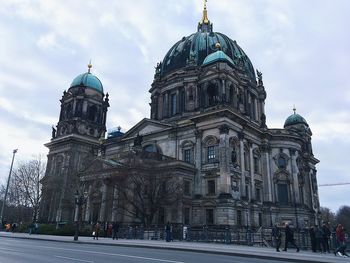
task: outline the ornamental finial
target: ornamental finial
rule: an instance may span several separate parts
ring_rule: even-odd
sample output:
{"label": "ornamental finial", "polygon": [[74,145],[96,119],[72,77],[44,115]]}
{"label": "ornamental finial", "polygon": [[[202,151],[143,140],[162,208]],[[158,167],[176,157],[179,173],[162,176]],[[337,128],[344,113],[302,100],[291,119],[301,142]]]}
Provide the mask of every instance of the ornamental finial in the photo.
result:
{"label": "ornamental finial", "polygon": [[201,23],[204,24],[209,24],[209,21],[207,11],[207,4],[206,6],[207,0],[204,0],[204,4],[203,15]]}
{"label": "ornamental finial", "polygon": [[88,73],[90,73],[92,67],[91,60],[91,58],[88,65]]}
{"label": "ornamental finial", "polygon": [[293,109],[295,115],[296,113],[296,108],[294,104]]}

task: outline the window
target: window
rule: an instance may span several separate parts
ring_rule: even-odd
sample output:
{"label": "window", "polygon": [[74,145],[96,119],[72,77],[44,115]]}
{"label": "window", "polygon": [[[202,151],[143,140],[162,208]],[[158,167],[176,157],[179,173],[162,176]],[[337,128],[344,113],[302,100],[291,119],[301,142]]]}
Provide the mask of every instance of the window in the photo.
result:
{"label": "window", "polygon": [[260,222],[258,222],[260,227],[261,225],[262,227],[262,213],[259,213],[258,216],[258,221]]}
{"label": "window", "polygon": [[97,113],[97,108],[94,104],[92,107],[91,105],[88,109],[88,120],[92,121],[96,121],[95,120]]}
{"label": "window", "polygon": [[249,198],[249,187],[246,183],[245,188],[246,198]]}
{"label": "window", "polygon": [[277,158],[279,159],[278,160],[277,163],[279,168],[282,169],[286,169],[287,164],[287,160],[282,156],[281,156]]}
{"label": "window", "polygon": [[186,195],[190,195],[191,194],[190,185],[190,181],[186,180],[184,182],[184,194]]}
{"label": "window", "polygon": [[180,107],[179,105],[180,109],[180,112],[184,112],[185,110],[185,105],[186,97],[184,89],[183,88],[180,92]]}
{"label": "window", "polygon": [[249,154],[249,153],[246,149],[246,151],[244,151],[244,158],[245,170],[248,171],[250,170]]}
{"label": "window", "polygon": [[257,201],[261,201],[261,189],[257,188],[256,189],[256,199]]}
{"label": "window", "polygon": [[215,180],[208,180],[207,184],[208,188],[208,195],[214,195],[215,193]]}
{"label": "window", "polygon": [[214,224],[214,213],[213,209],[206,209],[206,223],[207,225],[211,225]]}
{"label": "window", "polygon": [[242,226],[242,211],[241,210],[237,210],[237,224],[238,226]]}
{"label": "window", "polygon": [[286,184],[278,184],[278,201],[280,204],[287,205],[288,203],[288,185]]}
{"label": "window", "polygon": [[171,94],[171,115],[175,115],[177,112],[177,98],[176,94]]}
{"label": "window", "polygon": [[191,149],[187,149],[185,150],[184,151],[184,161],[190,163],[192,163],[191,156]]}
{"label": "window", "polygon": [[216,159],[215,152],[215,146],[208,146],[207,151],[207,155],[208,163],[216,162],[215,161],[215,157]]}
{"label": "window", "polygon": [[190,208],[186,208],[188,207],[184,208],[184,223],[185,225],[189,225],[190,223]]}

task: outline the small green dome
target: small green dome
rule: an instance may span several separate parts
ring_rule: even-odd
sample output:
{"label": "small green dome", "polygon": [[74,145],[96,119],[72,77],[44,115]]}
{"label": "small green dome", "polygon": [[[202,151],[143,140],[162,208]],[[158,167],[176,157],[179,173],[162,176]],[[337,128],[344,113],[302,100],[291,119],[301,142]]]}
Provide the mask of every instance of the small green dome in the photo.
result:
{"label": "small green dome", "polygon": [[227,62],[233,65],[235,65],[233,60],[227,55],[222,51],[220,50],[217,51],[209,55],[204,59],[203,66],[212,63],[219,61],[222,61]]}
{"label": "small green dome", "polygon": [[308,128],[309,126],[305,119],[300,115],[296,113],[295,113],[291,115],[286,119],[286,120],[284,124],[284,128],[286,128],[286,127],[298,124],[303,124],[307,126]]}
{"label": "small green dome", "polygon": [[70,88],[78,86],[84,86],[95,90],[103,94],[103,86],[101,82],[97,77],[92,74],[88,72],[87,72],[77,76],[72,82],[70,86]]}

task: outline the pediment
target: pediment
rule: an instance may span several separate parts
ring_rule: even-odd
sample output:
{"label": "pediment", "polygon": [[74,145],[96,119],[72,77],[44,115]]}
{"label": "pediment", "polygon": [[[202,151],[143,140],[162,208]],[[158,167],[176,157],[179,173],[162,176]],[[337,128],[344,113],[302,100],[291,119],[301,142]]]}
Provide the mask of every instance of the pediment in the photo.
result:
{"label": "pediment", "polygon": [[145,135],[159,132],[167,129],[172,128],[172,125],[163,123],[158,121],[145,118],[142,120],[133,127],[130,130],[125,133],[124,138],[131,138],[137,136],[137,134],[141,135]]}

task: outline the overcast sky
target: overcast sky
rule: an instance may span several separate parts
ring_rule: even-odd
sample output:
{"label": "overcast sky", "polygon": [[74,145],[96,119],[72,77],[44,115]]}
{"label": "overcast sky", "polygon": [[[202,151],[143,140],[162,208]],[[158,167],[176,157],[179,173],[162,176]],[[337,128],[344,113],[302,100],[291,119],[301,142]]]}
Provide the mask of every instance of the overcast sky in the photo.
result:
{"label": "overcast sky", "polygon": [[[149,117],[149,107],[150,97],[148,91],[152,82],[156,63],[161,61],[172,45],[183,37],[195,32],[202,14],[203,0],[156,0],[110,1],[76,0],[68,1],[48,0],[0,0],[0,181],[5,182],[8,175],[13,149],[20,148],[15,160],[24,160],[40,153],[46,155],[48,150],[42,145],[50,140],[52,124],[57,124],[60,107],[60,99],[64,90],[68,89],[73,78],[79,74],[87,71],[87,65],[91,57],[93,66],[92,72],[103,82],[105,92],[110,94],[107,129],[120,126],[124,132],[145,117]],[[221,32],[236,40],[250,58],[255,68],[262,71],[267,94],[266,107],[268,128],[282,128],[285,120],[292,112],[293,104],[309,124],[313,133],[313,150],[315,157],[321,161],[317,166],[319,184],[350,182],[349,162],[350,136],[350,47],[349,20],[350,0],[208,0],[208,14],[216,32]],[[319,187],[321,205],[336,211],[340,205],[349,205],[349,186]]]}

